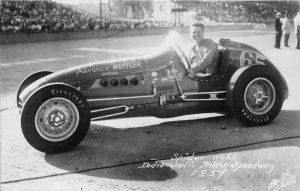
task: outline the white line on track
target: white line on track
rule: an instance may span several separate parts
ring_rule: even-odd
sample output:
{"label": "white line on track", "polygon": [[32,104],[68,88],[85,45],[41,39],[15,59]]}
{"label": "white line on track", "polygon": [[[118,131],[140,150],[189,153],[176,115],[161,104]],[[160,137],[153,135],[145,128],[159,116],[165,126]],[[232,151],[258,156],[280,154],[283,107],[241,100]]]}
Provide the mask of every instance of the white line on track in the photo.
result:
{"label": "white line on track", "polygon": [[[98,52],[109,53],[130,54],[130,55],[135,54],[138,52],[142,52],[142,53],[146,52],[150,52],[151,51],[151,47],[144,48],[132,49],[121,50],[115,49],[110,49],[94,48],[84,47],[82,48],[77,48],[73,50],[75,50],[91,52]],[[152,49],[158,48],[156,47],[152,47]]]}
{"label": "white line on track", "polygon": [[63,60],[63,58],[44,58],[42,59],[37,59],[24,61],[12,62],[0,63],[0,67],[8,67],[14,65],[20,65],[33,64],[41,62],[51,62],[61,60]]}
{"label": "white line on track", "polygon": [[[274,32],[270,30],[265,31],[261,30],[257,30],[245,31],[237,30],[234,30],[230,31],[220,31],[223,33],[227,33],[225,32],[230,33],[242,33],[240,32],[247,33],[260,33],[273,34]],[[218,32],[220,32],[219,30]]]}

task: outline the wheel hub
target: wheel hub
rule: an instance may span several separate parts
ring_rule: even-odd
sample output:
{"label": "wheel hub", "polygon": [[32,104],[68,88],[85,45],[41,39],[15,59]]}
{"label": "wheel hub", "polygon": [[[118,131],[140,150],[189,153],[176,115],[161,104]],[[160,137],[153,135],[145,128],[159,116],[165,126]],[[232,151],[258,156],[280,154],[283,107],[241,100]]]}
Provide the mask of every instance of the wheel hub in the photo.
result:
{"label": "wheel hub", "polygon": [[265,92],[261,91],[256,92],[258,93],[254,93],[253,97],[255,98],[255,104],[260,104],[263,100],[264,99],[265,99],[269,97],[263,93]]}
{"label": "wheel hub", "polygon": [[55,111],[51,111],[48,116],[47,120],[49,125],[55,128],[62,128],[62,125],[65,123],[66,119],[65,113],[59,110],[53,110]]}

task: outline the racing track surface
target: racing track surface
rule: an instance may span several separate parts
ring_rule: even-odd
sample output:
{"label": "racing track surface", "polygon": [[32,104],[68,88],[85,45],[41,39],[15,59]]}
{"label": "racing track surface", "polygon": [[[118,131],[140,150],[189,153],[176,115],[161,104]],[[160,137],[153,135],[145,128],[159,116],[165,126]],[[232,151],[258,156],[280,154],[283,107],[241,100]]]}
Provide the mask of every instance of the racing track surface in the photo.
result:
{"label": "racing track surface", "polygon": [[[300,148],[300,118],[300,106],[299,102],[300,92],[299,82],[300,78],[300,51],[295,49],[295,33],[291,33],[290,48],[274,49],[273,45],[274,33],[266,31],[228,31],[207,33],[206,37],[212,38],[217,41],[220,37],[227,38],[250,44],[262,51],[266,56],[270,58],[282,73],[287,81],[290,91],[289,99],[284,103],[281,113],[270,125],[263,127],[246,128],[234,119],[229,117],[216,114],[206,114],[192,115],[166,119],[147,117],[108,120],[92,123],[89,133],[82,143],[74,150],[66,153],[51,155],[46,155],[37,151],[30,147],[23,137],[20,126],[20,117],[15,105],[15,96],[19,83],[30,73],[41,70],[48,70],[55,71],[72,66],[104,59],[118,58],[144,54],[155,50],[163,40],[166,35],[69,41],[51,42],[27,44],[5,45],[0,46],[1,108],[0,112],[1,136],[1,190],[145,190],[277,190],[299,190],[300,186]],[[196,161],[192,166],[188,159],[177,159],[185,154]],[[187,45],[192,42],[187,33],[182,36]],[[246,168],[251,164],[253,168]]]}

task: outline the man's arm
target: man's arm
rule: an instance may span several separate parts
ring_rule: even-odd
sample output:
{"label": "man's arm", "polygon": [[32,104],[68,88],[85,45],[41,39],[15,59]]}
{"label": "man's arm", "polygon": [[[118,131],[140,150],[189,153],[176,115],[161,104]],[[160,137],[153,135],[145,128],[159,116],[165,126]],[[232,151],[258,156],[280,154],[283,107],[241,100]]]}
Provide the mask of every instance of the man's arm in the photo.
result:
{"label": "man's arm", "polygon": [[217,44],[213,41],[212,40],[208,40],[202,49],[200,50],[202,54],[202,58],[201,58],[197,55],[197,51],[194,46],[191,50],[190,55],[191,70],[190,68],[187,72],[187,73],[189,76],[193,78],[194,77],[196,73],[206,73],[207,71],[207,69],[211,64],[213,60],[213,58],[218,48]]}
{"label": "man's arm", "polygon": [[275,28],[276,32],[280,33],[281,31],[282,33],[281,26],[282,28],[281,24],[282,25],[280,20],[281,19],[277,18],[275,20]]}
{"label": "man's arm", "polygon": [[217,44],[212,41],[210,41],[206,49],[205,50],[204,55],[202,59],[203,60],[199,60],[198,69],[201,71],[205,70],[212,64],[213,58],[216,52],[218,47],[217,48]]}
{"label": "man's arm", "polygon": [[[193,78],[195,77],[196,73],[201,72],[200,71],[199,69],[198,71],[199,56],[197,54],[196,45],[194,45],[191,49],[189,55],[189,59],[191,68],[187,70],[186,74],[190,77]],[[201,71],[203,74],[204,72],[205,71]]]}
{"label": "man's arm", "polygon": [[296,16],[294,19],[294,28],[296,35],[297,33],[297,29]]}
{"label": "man's arm", "polygon": [[283,19],[282,26],[282,30],[284,30],[288,29],[287,22],[287,20],[285,19]]}
{"label": "man's arm", "polygon": [[198,59],[196,53],[196,45],[193,45],[190,49],[189,56],[189,60],[191,64],[195,62],[197,62]]}
{"label": "man's arm", "polygon": [[294,19],[294,24],[295,28],[294,26],[295,32],[297,35],[297,28],[299,24],[300,26],[300,17],[298,17],[298,14]]}

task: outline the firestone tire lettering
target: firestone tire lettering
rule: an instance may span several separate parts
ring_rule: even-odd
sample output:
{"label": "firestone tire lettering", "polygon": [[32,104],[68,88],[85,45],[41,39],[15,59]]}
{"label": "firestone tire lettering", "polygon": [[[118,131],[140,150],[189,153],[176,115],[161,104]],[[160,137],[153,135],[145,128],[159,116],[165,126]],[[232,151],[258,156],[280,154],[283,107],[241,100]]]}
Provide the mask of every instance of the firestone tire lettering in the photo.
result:
{"label": "firestone tire lettering", "polygon": [[[266,125],[272,121],[279,113],[281,109],[283,102],[284,98],[283,94],[283,86],[278,76],[273,70],[268,68],[264,66],[253,66],[248,69],[241,74],[234,83],[234,85],[228,83],[227,93],[227,104],[229,108],[235,117],[241,122],[248,126],[257,126]],[[257,80],[258,81],[260,80],[269,86],[271,91],[269,91],[274,93],[273,98],[270,94],[266,99],[270,99],[267,105],[257,112],[255,110],[251,111],[251,107],[249,110],[249,104],[245,100],[245,92],[250,83]],[[260,102],[258,98],[257,98],[258,107]],[[257,96],[253,93],[253,97]]]}
{"label": "firestone tire lettering", "polygon": [[[22,110],[21,123],[22,130],[25,137],[29,144],[38,150],[42,152],[49,153],[56,153],[65,152],[72,149],[80,143],[83,139],[87,133],[90,125],[90,110],[87,102],[80,92],[73,88],[66,85],[50,85],[43,88],[36,92],[30,97],[29,97]],[[36,119],[37,113],[41,108],[42,105],[51,99],[66,100],[66,108],[70,106],[74,106],[73,110],[76,111],[72,117],[79,121],[77,126],[74,127],[74,132],[70,130],[71,134],[56,141],[56,135],[47,139],[41,135],[41,131],[48,135],[49,135],[48,130],[43,130],[44,126],[36,127]],[[45,118],[45,120],[49,119],[53,116],[49,115],[51,117]],[[47,125],[52,128],[48,123]],[[69,127],[69,124],[65,125]]]}

